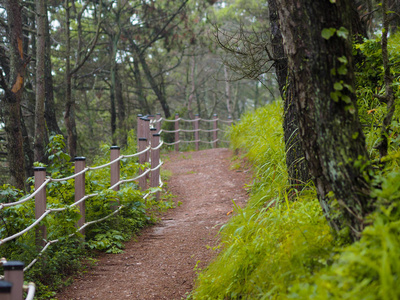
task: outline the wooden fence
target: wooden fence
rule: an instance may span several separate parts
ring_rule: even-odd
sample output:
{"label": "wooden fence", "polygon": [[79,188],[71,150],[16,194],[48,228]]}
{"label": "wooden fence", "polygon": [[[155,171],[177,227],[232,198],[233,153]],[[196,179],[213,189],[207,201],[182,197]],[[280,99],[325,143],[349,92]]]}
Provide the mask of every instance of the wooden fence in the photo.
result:
{"label": "wooden fence", "polygon": [[[70,235],[70,237],[79,232],[85,235],[85,228],[92,224],[104,221],[119,212],[123,206],[117,203],[112,213],[100,219],[88,222],[85,219],[86,212],[85,201],[89,198],[99,195],[99,193],[85,194],[85,174],[90,171],[94,171],[103,168],[110,167],[110,185],[109,189],[118,191],[122,184],[135,181],[143,192],[149,187],[154,188],[163,186],[160,174],[160,169],[163,163],[160,158],[160,149],[163,144],[175,145],[175,150],[179,151],[179,143],[194,143],[197,151],[200,143],[208,143],[217,148],[218,142],[218,132],[223,130],[218,128],[218,121],[228,124],[232,123],[231,119],[225,121],[219,120],[215,114],[213,120],[200,119],[197,114],[195,120],[185,120],[176,115],[174,120],[163,119],[159,113],[156,117],[138,115],[137,124],[137,138],[138,152],[130,155],[121,155],[119,146],[112,146],[110,150],[110,162],[100,166],[92,167],[86,167],[86,157],[76,157],[74,175],[57,179],[46,176],[46,167],[34,167],[34,192],[15,202],[7,203],[0,203],[0,210],[13,206],[22,204],[34,198],[35,202],[35,221],[25,229],[13,235],[0,240],[0,245],[14,239],[35,228],[36,234],[36,244],[41,249],[37,257],[25,267],[23,262],[2,260],[4,275],[0,283],[0,300],[21,300],[23,296],[23,273],[29,269],[52,244],[59,242],[59,239],[47,241],[47,230],[45,226],[39,224],[46,216],[54,212],[66,210],[74,206],[78,206],[81,216],[78,222],[76,232]],[[74,196],[75,202],[71,205],[59,208],[48,208],[46,198],[46,185],[51,182],[58,182],[65,181],[74,179]],[[120,161],[123,159],[137,157],[140,164],[150,163],[150,168],[145,169],[139,168],[138,176],[128,179],[120,179]],[[173,133],[176,141],[172,143],[165,143],[161,141],[160,137],[163,132],[167,134]],[[162,120],[175,123],[175,130],[171,131],[161,129]],[[25,288],[29,291],[26,299],[33,299],[35,291],[35,285],[31,283]],[[205,132],[213,135],[213,141],[204,141],[199,138],[199,132]],[[193,133],[193,140],[180,140],[180,132]],[[193,129],[180,129],[179,121],[193,124]],[[200,122],[213,123],[213,129],[200,129]],[[160,191],[153,189],[142,197],[146,199],[152,192],[158,200]]]}

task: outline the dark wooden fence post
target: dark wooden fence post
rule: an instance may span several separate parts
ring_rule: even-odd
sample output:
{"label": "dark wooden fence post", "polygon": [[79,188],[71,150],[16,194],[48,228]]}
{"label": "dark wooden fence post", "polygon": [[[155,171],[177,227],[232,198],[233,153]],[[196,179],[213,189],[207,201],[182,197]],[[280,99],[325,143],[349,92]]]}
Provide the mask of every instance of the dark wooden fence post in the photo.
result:
{"label": "dark wooden fence post", "polygon": [[158,133],[159,133],[161,129],[161,120],[160,122],[161,117],[161,113],[157,113],[156,116],[157,123],[156,121],[157,134]]}
{"label": "dark wooden fence post", "polygon": [[195,143],[196,151],[200,150],[199,149],[199,123],[200,119],[199,114],[196,114],[195,117],[194,128],[195,132],[194,133]]}
{"label": "dark wooden fence post", "polygon": [[[148,115],[148,120],[149,118],[150,122],[151,125],[155,123],[152,122],[155,120],[155,116],[153,115]],[[149,128],[153,127],[151,126],[149,125]]]}
{"label": "dark wooden fence post", "polygon": [[[139,139],[139,152],[143,151],[147,146],[147,139],[143,137],[142,137],[140,138]],[[146,190],[146,176],[142,176],[144,177],[139,178],[138,182],[139,186],[142,191]],[[139,155],[139,164],[144,164],[146,160],[146,153],[143,153]],[[145,171],[140,168],[139,171],[139,175],[143,174],[144,172]]]}
{"label": "dark wooden fence post", "polygon": [[[110,171],[111,181],[110,179],[111,186],[115,185],[116,183],[120,181],[120,161],[118,161],[110,165]],[[120,156],[120,147],[118,146],[111,146],[110,151],[110,160],[112,161],[116,159]],[[120,188],[118,184],[113,190],[115,191],[119,191]]]}
{"label": "dark wooden fence post", "polygon": [[[85,173],[82,174],[75,177],[75,202],[77,202],[85,196]],[[84,157],[75,157],[75,174],[79,173],[80,172],[85,169],[86,163],[86,158]],[[84,225],[85,221],[85,201],[82,201],[77,205],[79,209],[81,216],[77,223],[77,227],[79,228]],[[85,235],[85,229],[81,230],[82,235]]]}
{"label": "dark wooden fence post", "polygon": [[[156,168],[159,164],[160,158],[160,149],[152,149],[151,154],[151,167],[152,169]],[[159,184],[160,168],[159,168],[151,172],[151,187],[158,187]],[[160,140],[160,134],[156,133],[151,135],[153,136],[152,137],[151,142],[152,148],[156,148],[159,144]],[[156,194],[156,199],[159,200],[160,194],[158,191]]]}
{"label": "dark wooden fence post", "polygon": [[215,141],[214,144],[214,148],[217,148],[217,144],[218,145],[216,140],[218,139],[217,131],[218,127],[218,118],[217,114],[214,114],[214,118],[213,127],[214,131],[213,132],[213,140]]}
{"label": "dark wooden fence post", "polygon": [[18,300],[22,300],[23,298],[23,284],[24,272],[23,274],[24,263],[19,261],[8,261],[3,264],[4,272],[4,279],[9,282],[12,283],[11,294],[11,298],[9,299]]}
{"label": "dark wooden fence post", "polygon": [[[145,118],[144,121],[144,136],[146,139],[146,148],[150,146],[150,118]],[[145,155],[145,162],[150,162],[150,151],[147,151]],[[150,175],[148,172],[145,177],[147,178],[145,179],[149,179]]]}
{"label": "dark wooden fence post", "polygon": [[175,135],[175,151],[179,152],[179,123],[178,118],[179,120],[179,115],[177,112],[175,115],[175,132],[176,130]]}
{"label": "dark wooden fence post", "polygon": [[0,300],[12,300],[12,294],[11,296],[12,288],[12,283],[4,280],[0,280]]}
{"label": "dark wooden fence post", "polygon": [[[47,201],[46,196],[46,187],[45,187],[35,195],[35,218],[38,219],[42,216],[46,209],[46,205]],[[34,167],[34,173],[35,183],[34,185],[36,190],[44,183],[46,175],[46,168],[42,167]],[[46,232],[46,225],[40,225],[36,227],[36,244],[39,249],[45,246],[45,240],[47,235]]]}
{"label": "dark wooden fence post", "polygon": [[139,139],[142,135],[142,114],[138,114],[137,117],[137,126],[136,130],[137,136],[137,147],[139,144]]}

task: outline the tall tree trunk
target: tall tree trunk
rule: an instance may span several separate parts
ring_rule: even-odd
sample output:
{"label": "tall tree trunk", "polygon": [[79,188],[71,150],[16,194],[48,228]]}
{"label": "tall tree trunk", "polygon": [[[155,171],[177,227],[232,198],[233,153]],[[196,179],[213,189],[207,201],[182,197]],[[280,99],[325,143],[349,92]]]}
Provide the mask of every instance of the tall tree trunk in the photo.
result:
{"label": "tall tree trunk", "polygon": [[156,95],[158,100],[160,103],[164,113],[165,117],[168,118],[171,116],[170,109],[166,99],[165,95],[162,91],[162,90],[151,73],[150,69],[145,58],[145,53],[141,51],[140,50],[138,46],[132,41],[131,44],[133,49],[136,53],[142,67],[144,73],[153,91]]}
{"label": "tall tree trunk", "polygon": [[[75,57],[75,66],[71,70],[71,63],[70,59],[71,55],[70,14],[71,8],[77,9],[72,1],[72,8],[69,0],[65,0],[64,4],[66,13],[66,66],[65,77],[66,95],[64,119],[67,130],[69,154],[72,158],[76,156],[77,144],[76,112],[76,103],[74,98],[72,98],[72,78],[75,73],[77,73],[91,55],[97,43],[100,31],[101,18],[101,14],[98,14],[97,26],[95,35],[90,46],[83,51],[82,41],[83,37],[81,23],[81,19],[90,2],[85,2],[79,12],[76,12],[77,16],[78,30],[78,48]],[[102,1],[100,1],[100,9],[101,11]]]}
{"label": "tall tree trunk", "polygon": [[[292,82],[296,97],[293,98],[299,117],[299,131],[306,159],[315,184],[321,205],[330,223],[337,231],[346,227],[350,229],[350,234],[353,239],[358,239],[365,225],[365,217],[371,210],[369,199],[369,186],[363,175],[368,162],[368,154],[365,147],[365,139],[358,118],[352,66],[351,23],[351,8],[348,1],[343,0],[329,1],[299,0],[278,0],[278,10],[285,50],[288,57],[289,68],[293,71]],[[337,206],[336,213],[331,212]]]}
{"label": "tall tree trunk", "polygon": [[64,116],[64,119],[67,130],[68,142],[68,148],[69,154],[73,159],[76,155],[77,141],[77,137],[75,115],[75,101],[72,97],[72,76],[70,58],[71,54],[70,31],[70,9],[69,0],[65,0],[66,22],[66,63],[65,72],[66,104]]}
{"label": "tall tree trunk", "polygon": [[114,35],[110,37],[111,41],[111,45],[110,68],[111,81],[110,92],[111,117],[111,128],[112,140],[113,146],[117,144],[116,135],[117,123],[116,125],[117,119],[116,106],[115,101],[116,103],[116,80],[117,64],[116,60],[117,50],[117,45],[119,38],[119,32],[118,34],[114,33]]}
{"label": "tall tree trunk", "polygon": [[135,52],[134,54],[133,67],[134,65],[133,74],[135,79],[136,85],[136,89],[141,111],[146,113],[147,114],[151,114],[151,110],[149,105],[147,99],[146,95],[144,94],[144,90],[142,78],[139,65],[139,60]]}
{"label": "tall tree trunk", "polygon": [[20,189],[24,189],[24,183],[25,179],[23,141],[22,135],[20,106],[24,84],[25,71],[27,62],[24,57],[23,50],[23,37],[21,12],[22,8],[19,0],[10,0],[5,2],[7,12],[9,31],[9,39],[10,43],[9,47],[10,57],[8,83],[1,72],[1,85],[5,92],[3,104],[3,112],[7,144],[8,160],[11,179],[11,184]]}
{"label": "tall tree trunk", "polygon": [[194,117],[192,105],[194,98],[195,100],[196,94],[196,80],[195,82],[196,75],[195,77],[196,67],[195,55],[193,52],[192,56],[191,65],[191,89],[190,94],[188,98],[188,103],[187,105],[189,117],[190,119],[194,119]]}
{"label": "tall tree trunk", "polygon": [[45,117],[47,129],[50,135],[62,134],[62,132],[58,125],[56,116],[55,107],[53,88],[52,64],[51,61],[51,48],[50,31],[47,10],[47,1],[45,1],[45,11],[46,15],[45,20],[45,34],[46,32],[45,39]]}
{"label": "tall tree trunk", "polygon": [[230,87],[229,77],[227,67],[228,66],[224,65],[224,69],[225,85],[225,92],[226,104],[227,110],[229,115],[232,115],[231,103],[232,103]]}
{"label": "tall tree trunk", "polygon": [[35,161],[42,162],[45,154],[45,121],[44,114],[45,92],[45,38],[46,34],[45,21],[46,14],[45,9],[44,0],[36,0],[36,13],[37,35],[36,65],[36,94],[35,117],[35,128],[34,151],[34,157]]}
{"label": "tall tree trunk", "polygon": [[[311,179],[307,163],[304,158],[304,154],[298,130],[298,117],[294,102],[297,97],[292,80],[293,74],[288,69],[288,61],[286,56],[284,50],[277,9],[276,0],[268,0],[269,6],[269,12],[271,31],[271,42],[275,68],[280,92],[281,96],[284,101],[284,115],[283,122],[287,169],[288,173],[288,179],[290,187],[297,190],[301,190],[307,182]],[[285,91],[285,84],[286,86],[286,94]]]}
{"label": "tall tree trunk", "polygon": [[120,130],[119,135],[119,144],[122,148],[123,147],[127,145],[127,133],[126,122],[125,105],[123,97],[122,83],[118,72],[118,64],[116,70],[115,95],[117,104],[118,112],[118,129]]}

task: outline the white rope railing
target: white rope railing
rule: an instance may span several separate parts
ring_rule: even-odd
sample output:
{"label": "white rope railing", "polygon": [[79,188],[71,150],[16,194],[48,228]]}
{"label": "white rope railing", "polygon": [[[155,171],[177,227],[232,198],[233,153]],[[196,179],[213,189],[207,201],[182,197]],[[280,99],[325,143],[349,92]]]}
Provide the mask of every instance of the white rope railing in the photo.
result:
{"label": "white rope railing", "polygon": [[178,119],[171,120],[167,119],[163,119],[163,121],[168,122],[174,122],[172,123],[177,122],[181,120],[181,118],[176,118]]}
{"label": "white rope railing", "polygon": [[[138,156],[154,150],[158,150],[164,145],[175,145],[181,143],[215,143],[220,140],[214,138],[218,137],[215,133],[213,141],[204,141],[198,138],[198,132],[214,133],[219,131],[227,132],[216,127],[217,121],[224,123],[232,123],[231,119],[227,121],[216,118],[210,120],[197,118],[189,120],[177,117],[175,120],[169,120],[162,118],[152,119],[146,124],[150,124],[150,127],[156,127],[162,121],[175,123],[181,121],[190,123],[203,121],[206,122],[215,122],[214,129],[199,129],[198,123],[194,125],[196,129],[159,130],[158,133],[177,133],[181,132],[188,133],[196,133],[197,139],[192,141],[180,140],[170,143],[161,141],[156,147],[152,147],[151,143],[143,150],[137,153],[126,155],[120,155],[109,162],[99,166],[91,167],[85,167],[83,163],[83,169],[76,173],[67,177],[61,178],[54,178],[48,177],[44,178],[44,182],[31,194],[15,202],[9,203],[0,203],[0,210],[4,208],[25,203],[38,195],[39,192],[43,190],[48,183],[53,182],[60,182],[75,179],[89,171],[98,170],[112,165],[120,161],[125,158],[130,158]],[[80,204],[90,198],[101,195],[101,193],[93,193],[88,195],[84,195],[72,204],[62,207],[58,207],[45,209],[43,213],[34,222],[24,229],[13,235],[0,240],[0,245],[17,238],[32,230],[36,226],[48,215],[54,212],[59,212],[64,211]],[[146,190],[146,180],[142,179],[151,172],[157,171],[158,181],[158,187],[154,188],[157,183],[154,183],[154,177],[152,180],[153,189],[151,189],[142,197],[145,201],[152,194],[159,192],[164,185],[158,172],[163,164],[160,158],[158,165],[152,168],[148,168],[139,175],[133,178],[119,180],[107,189],[113,190],[122,184],[134,181],[139,181],[139,187],[144,180],[145,184],[143,189]],[[66,236],[71,237],[80,232],[89,225],[101,222],[111,217],[119,212],[125,206],[121,205],[115,210],[106,216],[102,218],[85,223],[81,226],[73,233]],[[34,265],[51,245],[60,241],[61,238],[48,241],[43,239],[46,243],[37,256],[24,270],[25,272]],[[111,171],[111,180],[118,178],[112,175]],[[149,154],[145,160],[149,161]],[[31,292],[28,291],[28,300]],[[176,125],[176,128],[180,127]]]}
{"label": "white rope railing", "polygon": [[161,148],[164,143],[162,140],[159,145],[156,147],[150,149],[152,150],[157,150]]}
{"label": "white rope railing", "polygon": [[[122,205],[120,206],[119,206],[117,210],[114,211],[108,215],[100,219],[92,221],[86,223],[76,230],[76,232],[69,235],[66,237],[71,237],[75,235],[76,235],[76,233],[81,231],[86,227],[89,225],[97,223],[105,220],[119,212],[124,206]],[[24,268],[24,272],[28,270],[36,263],[49,246],[55,243],[59,242],[59,239],[54,239],[56,240],[46,241],[45,240],[46,244],[36,257],[28,266]]]}
{"label": "white rope railing", "polygon": [[45,180],[41,186],[34,192],[27,197],[23,199],[16,202],[8,203],[0,203],[0,210],[5,207],[9,207],[21,204],[25,202],[26,202],[31,199],[43,189],[51,180],[50,178],[46,180]]}
{"label": "white rope railing", "polygon": [[228,124],[233,123],[233,120],[223,120],[219,119],[219,122],[227,123]]}
{"label": "white rope railing", "polygon": [[35,293],[36,289],[36,287],[34,283],[32,282],[30,282],[27,287],[27,298],[26,296],[25,300],[33,300],[34,298]]}
{"label": "white rope railing", "polygon": [[202,120],[203,119],[197,118],[199,119],[187,119],[179,118],[179,120],[186,122],[194,122]]}
{"label": "white rope railing", "polygon": [[172,143],[163,142],[165,143],[163,144],[170,145],[168,146],[178,144],[182,141],[180,140]]}
{"label": "white rope railing", "polygon": [[[0,209],[24,203],[35,197],[49,182],[59,182],[73,179],[91,170],[96,170],[110,166],[124,158],[129,158],[141,155],[151,150],[159,150],[163,144],[162,140],[159,145],[153,148],[150,145],[145,149],[137,153],[129,155],[122,155],[108,163],[94,167],[87,167],[77,173],[67,177],[61,178],[53,178],[49,177],[30,195],[18,201],[10,203],[0,203]],[[66,210],[75,206],[92,197],[99,196],[99,193],[91,193],[93,194],[86,195],[72,204],[64,207],[52,208],[47,209],[29,226],[17,233],[0,240],[0,245],[17,238],[28,232],[41,222],[46,216],[53,212],[58,212]],[[119,180],[118,182],[112,185],[109,189],[113,189],[121,184],[135,181],[151,172],[160,168],[164,164],[160,161],[159,165],[154,168],[150,168],[135,178]],[[100,219],[84,223],[75,233],[68,235],[68,237],[71,237],[82,230],[89,225],[103,221],[119,212],[123,208],[122,204],[119,208],[108,215]],[[25,271],[35,264],[43,253],[48,249],[50,245],[59,242],[59,238],[54,240],[48,241],[44,240],[46,243],[38,255],[24,270]],[[142,197],[145,199],[154,192],[151,192]],[[163,184],[159,175],[160,188]]]}
{"label": "white rope railing", "polygon": [[207,130],[203,129],[200,129],[200,131],[205,132],[217,132],[221,130],[218,128],[216,129]]}

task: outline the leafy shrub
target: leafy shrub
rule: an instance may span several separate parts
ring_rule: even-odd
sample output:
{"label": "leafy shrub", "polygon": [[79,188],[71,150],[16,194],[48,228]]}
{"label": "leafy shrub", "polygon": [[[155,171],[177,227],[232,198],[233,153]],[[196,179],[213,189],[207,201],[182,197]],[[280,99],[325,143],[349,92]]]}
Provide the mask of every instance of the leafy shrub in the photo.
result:
{"label": "leafy shrub", "polygon": [[[143,198],[145,191],[139,191],[137,184],[133,183],[126,183],[121,186],[119,191],[107,190],[110,186],[110,172],[108,167],[98,170],[86,172],[86,194],[98,193],[99,194],[86,200],[86,222],[92,221],[104,218],[113,212],[118,206],[123,205],[122,209],[116,214],[101,222],[93,224],[85,228],[85,243],[81,234],[76,234],[76,224],[81,216],[77,207],[73,206],[65,210],[49,214],[41,223],[47,227],[47,239],[61,241],[52,245],[39,257],[39,261],[25,273],[26,280],[35,282],[38,287],[38,297],[42,299],[55,295],[52,291],[64,285],[63,278],[82,269],[81,260],[91,254],[87,249],[99,250],[109,253],[120,253],[124,247],[123,242],[132,238],[139,229],[156,220],[153,212],[171,207],[171,202],[153,201],[150,196],[146,202]],[[23,230],[35,221],[34,199],[25,203],[0,210],[0,236],[9,236]],[[34,229],[19,237],[0,246],[0,257],[5,257],[9,260],[20,260],[27,264],[37,257],[40,250],[36,245]],[[74,174],[74,167],[68,155],[64,151],[65,147],[64,138],[60,135],[51,137],[48,150],[50,165],[46,168],[52,178],[60,178]],[[74,203],[74,179],[58,182],[52,182],[47,185],[47,208],[61,208]],[[140,167],[136,159],[121,159],[121,179],[133,178]],[[0,203],[12,202],[23,196],[22,192],[8,185],[2,185],[0,189]],[[109,153],[110,145],[104,145],[100,148],[104,153],[94,159],[92,165],[101,165],[109,162]],[[129,146],[121,152],[131,154],[136,152],[136,139],[132,131],[128,137]],[[34,181],[31,177],[28,181],[33,187]]]}
{"label": "leafy shrub", "polygon": [[246,114],[240,123],[233,126],[231,134],[233,149],[244,149],[244,155],[256,168],[252,194],[245,208],[236,207],[236,215],[221,230],[221,245],[222,251],[214,262],[207,269],[200,273],[192,297],[196,299],[253,299],[274,297],[285,294],[289,286],[306,278],[328,264],[332,254],[333,239],[313,189],[307,189],[289,201],[286,191],[287,177],[281,120],[282,111],[280,102],[275,102],[257,110],[252,114]]}
{"label": "leafy shrub", "polygon": [[[390,138],[390,151],[384,168],[376,171],[372,181],[373,190],[371,194],[377,210],[369,218],[370,226],[366,227],[359,242],[350,245],[339,239],[334,239],[324,217],[315,194],[315,189],[311,186],[297,194],[293,203],[287,197],[286,172],[280,118],[280,103],[274,103],[242,118],[242,122],[232,128],[231,137],[234,150],[244,149],[244,155],[256,169],[252,192],[246,208],[236,208],[236,215],[221,230],[220,252],[216,259],[204,270],[200,272],[191,298],[196,299],[400,299],[400,289],[398,282],[400,274],[400,190],[399,149],[397,127],[397,121],[393,120],[393,132]],[[373,140],[380,136],[377,127],[382,118],[375,115],[376,119],[367,119],[375,124],[366,128],[367,146],[373,158],[377,155]],[[361,117],[369,118],[368,111],[372,107],[367,105],[359,105]]]}

